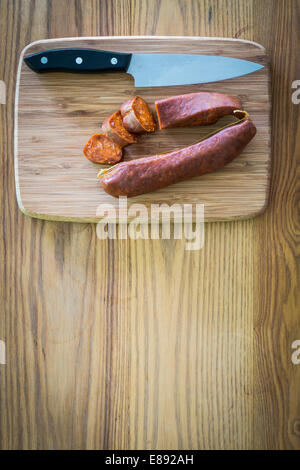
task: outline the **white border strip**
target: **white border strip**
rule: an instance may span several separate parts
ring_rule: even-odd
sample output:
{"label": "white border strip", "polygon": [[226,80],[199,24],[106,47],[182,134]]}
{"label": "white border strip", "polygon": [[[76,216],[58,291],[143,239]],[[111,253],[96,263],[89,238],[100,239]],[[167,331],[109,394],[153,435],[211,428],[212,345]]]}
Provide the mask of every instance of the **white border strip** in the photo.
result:
{"label": "white border strip", "polygon": [[0,340],[0,365],[5,365],[6,363],[6,349],[5,342],[2,340]]}
{"label": "white border strip", "polygon": [[0,104],[6,104],[6,86],[4,81],[2,80],[0,80]]}

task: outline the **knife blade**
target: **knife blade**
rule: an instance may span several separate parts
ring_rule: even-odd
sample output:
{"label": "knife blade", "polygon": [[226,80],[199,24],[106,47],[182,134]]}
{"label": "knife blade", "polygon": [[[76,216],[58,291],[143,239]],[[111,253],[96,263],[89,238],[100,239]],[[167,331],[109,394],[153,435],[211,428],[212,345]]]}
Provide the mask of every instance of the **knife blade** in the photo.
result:
{"label": "knife blade", "polygon": [[133,76],[136,87],[148,87],[182,85],[215,82],[245,75],[261,69],[263,65],[242,59],[220,56],[193,54],[132,54],[112,52],[93,49],[76,49],[70,48],[50,50],[30,55],[24,58],[25,63],[36,72],[58,71],[85,72],[123,71]]}

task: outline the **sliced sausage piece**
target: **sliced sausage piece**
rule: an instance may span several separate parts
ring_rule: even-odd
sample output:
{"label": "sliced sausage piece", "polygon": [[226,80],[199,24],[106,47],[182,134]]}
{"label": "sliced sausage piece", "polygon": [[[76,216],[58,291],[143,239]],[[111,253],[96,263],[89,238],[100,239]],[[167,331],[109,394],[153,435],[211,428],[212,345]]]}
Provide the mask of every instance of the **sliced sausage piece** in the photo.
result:
{"label": "sliced sausage piece", "polygon": [[156,124],[154,120],[153,116],[146,102],[141,97],[137,96],[123,103],[120,110],[123,120],[123,124],[126,129],[131,132],[136,133],[153,132],[156,128]]}
{"label": "sliced sausage piece", "polygon": [[216,123],[220,117],[232,114],[234,110],[241,109],[241,104],[238,99],[228,95],[220,93],[199,92],[175,96],[154,102],[157,114],[160,129],[188,126],[206,125]]}
{"label": "sliced sausage piece", "polygon": [[137,142],[137,137],[127,131],[123,124],[121,113],[119,110],[106,119],[103,123],[102,128],[105,133],[116,143],[121,147]]}
{"label": "sliced sausage piece", "polygon": [[240,111],[244,117],[241,121],[228,126],[211,136],[195,144],[169,153],[161,154],[117,164],[113,168],[100,172],[99,176],[101,185],[106,192],[115,197],[122,196],[130,197],[154,191],[175,183],[218,170],[226,165],[239,155],[256,133],[256,128],[246,112]]}
{"label": "sliced sausage piece", "polygon": [[95,163],[109,164],[113,164],[119,162],[122,157],[122,150],[120,146],[110,139],[107,135],[103,134],[94,134],[88,141],[85,146],[83,150],[84,155],[90,160]]}

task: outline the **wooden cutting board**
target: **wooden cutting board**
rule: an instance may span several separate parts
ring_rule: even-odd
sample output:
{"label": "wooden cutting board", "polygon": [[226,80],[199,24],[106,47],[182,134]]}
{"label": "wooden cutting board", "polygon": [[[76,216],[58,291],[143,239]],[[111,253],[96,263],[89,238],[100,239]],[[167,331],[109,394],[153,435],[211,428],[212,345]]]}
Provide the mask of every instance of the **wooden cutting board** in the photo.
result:
{"label": "wooden cutting board", "polygon": [[[103,120],[120,107],[121,103],[135,95],[141,95],[152,107],[155,100],[179,94],[202,91],[217,91],[237,96],[251,116],[257,128],[257,134],[240,156],[225,168],[214,173],[176,184],[155,192],[129,199],[128,203],[141,203],[146,205],[166,203],[204,204],[205,220],[229,220],[254,216],[262,212],[267,205],[270,176],[270,110],[269,69],[265,49],[259,44],[243,40],[215,38],[185,37],[97,37],[93,38],[68,38],[36,41],[27,46],[21,54],[17,78],[15,109],[15,173],[18,203],[21,210],[28,215],[45,219],[96,222],[98,218],[96,213],[99,203],[111,203],[118,209],[118,201],[103,191],[96,176],[101,165],[92,164],[81,154],[84,144],[92,134],[97,133]],[[249,75],[214,83],[181,86],[146,88],[134,88],[133,76],[123,73],[83,74],[57,72],[38,74],[29,69],[23,61],[24,56],[46,50],[67,47],[83,47],[122,52],[199,53],[240,58],[263,64],[264,68]],[[165,130],[142,136],[137,144],[125,147],[125,160],[167,151],[194,143],[213,130],[223,126],[231,119],[227,117],[212,126]]]}

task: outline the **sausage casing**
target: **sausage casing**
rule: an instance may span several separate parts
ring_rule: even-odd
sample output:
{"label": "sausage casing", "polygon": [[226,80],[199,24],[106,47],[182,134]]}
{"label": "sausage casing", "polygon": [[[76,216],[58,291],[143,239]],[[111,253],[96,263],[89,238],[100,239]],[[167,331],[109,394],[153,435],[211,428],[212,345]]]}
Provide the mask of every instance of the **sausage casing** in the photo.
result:
{"label": "sausage casing", "polygon": [[160,129],[188,126],[206,125],[216,123],[220,117],[232,114],[234,110],[242,109],[240,101],[236,98],[226,94],[218,93],[199,92],[175,96],[154,102],[157,114]]}
{"label": "sausage casing", "polygon": [[113,167],[99,176],[101,185],[106,192],[115,197],[122,196],[130,197],[154,191],[175,183],[218,170],[226,165],[239,155],[256,133],[256,127],[248,116],[240,121],[193,145],[173,151],[169,153],[155,155],[117,164]]}

